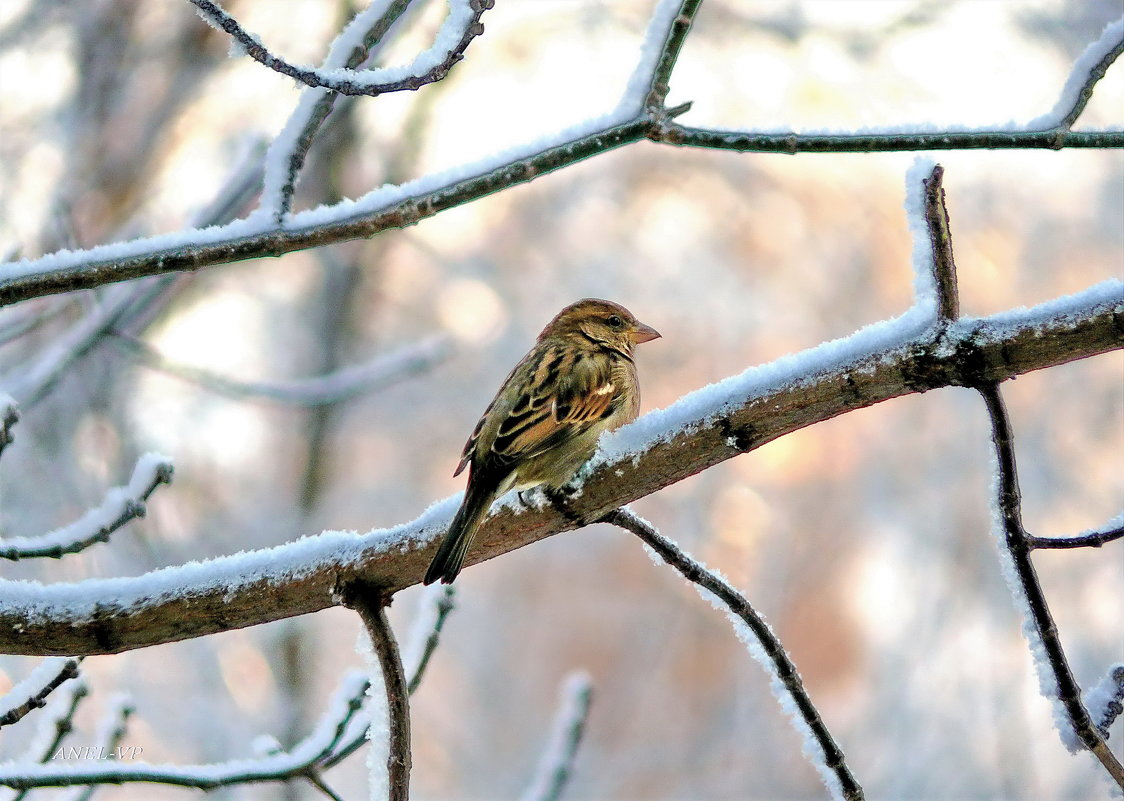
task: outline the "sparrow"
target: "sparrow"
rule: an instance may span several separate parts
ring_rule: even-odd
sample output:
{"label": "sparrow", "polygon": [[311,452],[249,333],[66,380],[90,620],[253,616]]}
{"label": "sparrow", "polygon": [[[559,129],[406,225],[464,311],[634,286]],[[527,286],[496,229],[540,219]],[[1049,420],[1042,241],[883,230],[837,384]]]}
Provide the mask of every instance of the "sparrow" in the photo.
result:
{"label": "sparrow", "polygon": [[514,367],[481,417],[466,444],[454,476],[469,468],[465,496],[425,575],[424,583],[452,583],[460,572],[471,541],[495,499],[512,489],[523,490],[542,485],[554,491],[565,485],[595,452],[599,436],[637,418],[640,406],[638,375],[632,356],[634,346],[661,337],[655,329],[638,321],[625,307],[606,300],[587,298],[567,306],[544,328],[530,352]]}

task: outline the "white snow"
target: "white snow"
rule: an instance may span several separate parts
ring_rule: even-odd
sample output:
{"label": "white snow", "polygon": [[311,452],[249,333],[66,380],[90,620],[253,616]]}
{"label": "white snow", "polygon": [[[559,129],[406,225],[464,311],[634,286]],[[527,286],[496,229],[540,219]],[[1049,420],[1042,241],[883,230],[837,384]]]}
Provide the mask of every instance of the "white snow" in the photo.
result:
{"label": "white snow", "polygon": [[96,537],[124,514],[131,504],[141,503],[142,496],[156,480],[159,473],[171,469],[172,463],[168,457],[151,451],[140,458],[127,485],[110,489],[100,505],[87,511],[83,516],[74,522],[40,536],[0,539],[0,551],[24,551],[48,549],[53,547],[66,548],[73,545],[87,542]]}
{"label": "white snow", "polygon": [[1027,130],[1043,130],[1057,127],[1076,105],[1079,99],[1080,91],[1090,75],[1092,68],[1104,58],[1108,53],[1124,39],[1124,16],[1105,26],[1099,39],[1089,45],[1077,59],[1055,105],[1051,111],[1028,122],[1022,129]]}
{"label": "white snow", "polygon": [[389,796],[389,778],[387,765],[389,752],[389,717],[384,676],[368,632],[364,630],[359,632],[356,648],[366,667],[367,682],[365,712],[367,726],[366,737],[371,746],[367,749],[366,763],[368,775],[368,797],[373,801],[382,801]]}
{"label": "white snow", "polygon": [[1106,724],[1110,715],[1110,704],[1120,704],[1124,698],[1124,663],[1118,663],[1110,666],[1098,684],[1086,691],[1083,695],[1083,700],[1093,722],[1098,727],[1107,728]]}
{"label": "white snow", "polygon": [[49,657],[44,659],[21,681],[16,684],[6,693],[0,697],[0,719],[41,692],[64,668],[66,664],[73,660],[63,657]]}

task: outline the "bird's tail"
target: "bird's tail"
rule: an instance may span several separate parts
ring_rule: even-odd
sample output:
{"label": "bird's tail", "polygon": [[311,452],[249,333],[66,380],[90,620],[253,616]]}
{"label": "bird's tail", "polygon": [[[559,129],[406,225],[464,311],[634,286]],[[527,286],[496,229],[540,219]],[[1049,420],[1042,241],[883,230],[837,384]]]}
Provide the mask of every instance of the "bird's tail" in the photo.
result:
{"label": "bird's tail", "polygon": [[440,579],[444,584],[451,584],[460,572],[467,552],[477,529],[489,510],[496,496],[496,489],[478,487],[470,480],[466,495],[425,575],[424,584],[429,585]]}

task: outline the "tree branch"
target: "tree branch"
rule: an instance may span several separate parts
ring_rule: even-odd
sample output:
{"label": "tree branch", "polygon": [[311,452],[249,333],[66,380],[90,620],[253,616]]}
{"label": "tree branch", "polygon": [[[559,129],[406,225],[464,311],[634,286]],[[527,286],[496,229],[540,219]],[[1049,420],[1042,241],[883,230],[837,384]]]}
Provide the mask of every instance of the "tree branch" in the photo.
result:
{"label": "tree branch", "polygon": [[160,484],[170,484],[174,470],[170,461],[155,454],[146,454],[136,464],[128,485],[110,490],[100,506],[91,509],[78,520],[64,527],[40,536],[0,540],[0,558],[16,561],[31,558],[60,558],[65,555],[79,552],[99,542],[106,542],[113,533],[129,522],[146,514],[146,501]]}
{"label": "tree branch", "polygon": [[[979,385],[1124,347],[1124,292],[1119,282],[1108,282],[1069,298],[988,318],[963,318],[944,330],[888,334],[872,326],[843,341],[746,372],[708,389],[705,402],[689,394],[666,410],[651,413],[609,437],[572,507],[583,519],[594,520],[616,508],[801,428],[896,397],[943,387]],[[394,592],[419,582],[453,511],[457,497],[436,505],[415,521],[365,535],[327,533],[282,546],[188,566],[167,568],[143,576],[54,585],[0,580],[0,652],[37,655],[67,655],[111,653],[214,633],[317,611],[340,603],[337,588],[364,576]],[[499,509],[482,525],[467,564],[475,564],[575,526],[555,509]]]}
{"label": "tree branch", "polygon": [[1098,548],[1108,543],[1124,537],[1124,526],[1119,523],[1120,517],[1100,528],[1069,537],[1041,537],[1027,534],[1026,538],[1027,546],[1031,549],[1065,549],[1085,547],[1093,547]]}
{"label": "tree branch", "polygon": [[959,319],[959,300],[956,268],[949,224],[949,219],[942,182],[944,171],[940,165],[934,165],[929,178],[924,181],[924,216],[928,228],[933,257],[934,281],[937,293],[937,319],[942,326]]}
{"label": "tree branch", "polygon": [[985,383],[977,388],[984,399],[991,422],[993,440],[998,466],[998,478],[995,504],[1000,516],[1007,554],[1014,574],[1007,576],[1020,606],[1025,606],[1028,620],[1045,656],[1045,664],[1037,657],[1035,643],[1030,643],[1040,671],[1049,671],[1053,684],[1053,690],[1068,716],[1072,732],[1082,746],[1094,754],[1120,788],[1124,790],[1124,768],[1109,748],[1082,701],[1080,688],[1070,668],[1053,618],[1030,557],[1030,549],[1021,515],[1021,495],[1018,482],[1012,433],[1006,409],[997,383]]}
{"label": "tree branch", "polygon": [[65,682],[78,676],[80,659],[55,660],[53,657],[45,660],[24,680],[11,689],[7,694],[0,698],[0,727],[16,723],[33,710],[43,707],[51,693]]}
{"label": "tree branch", "polygon": [[[312,87],[322,87],[344,95],[375,96],[393,92],[413,90],[442,79],[456,63],[463,59],[463,54],[473,39],[484,31],[480,19],[484,12],[493,6],[493,0],[461,0],[457,3],[450,3],[451,11],[437,38],[440,43],[446,28],[461,30],[460,38],[436,63],[426,66],[428,53],[418,57],[424,72],[414,68],[358,71],[346,68],[327,71],[296,66],[274,55],[216,3],[211,0],[188,0],[196,6],[205,21],[230,35],[250,57],[269,68]],[[458,15],[457,10],[462,3],[469,13]]]}
{"label": "tree branch", "polygon": [[409,692],[397,644],[385,612],[391,597],[380,588],[365,581],[358,581],[343,588],[344,603],[358,612],[366,628],[379,663],[385,690],[389,728],[387,767],[389,791],[388,801],[408,801],[411,764]]}
{"label": "tree branch", "polygon": [[744,596],[725,580],[685,553],[672,541],[665,537],[646,521],[624,507],[609,513],[600,521],[618,526],[636,535],[662,559],[687,579],[718,599],[732,615],[744,623],[761,650],[760,660],[781,685],[788,696],[819,753],[813,764],[820,772],[833,795],[849,801],[862,801],[864,795],[861,787],[849,769],[844,754],[830,733],[804,687],[798,672],[779,639]]}

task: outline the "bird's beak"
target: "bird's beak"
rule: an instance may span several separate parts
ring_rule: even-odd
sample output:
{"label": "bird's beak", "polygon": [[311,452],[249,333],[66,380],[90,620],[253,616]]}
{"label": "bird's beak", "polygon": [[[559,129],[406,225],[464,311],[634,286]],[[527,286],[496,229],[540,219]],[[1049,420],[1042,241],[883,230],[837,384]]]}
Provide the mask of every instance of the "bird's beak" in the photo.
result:
{"label": "bird's beak", "polygon": [[638,323],[631,337],[634,343],[638,344],[650,341],[661,337],[660,333],[653,328],[642,323]]}

